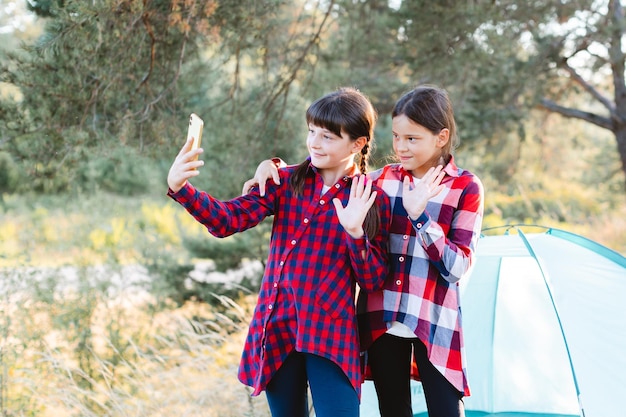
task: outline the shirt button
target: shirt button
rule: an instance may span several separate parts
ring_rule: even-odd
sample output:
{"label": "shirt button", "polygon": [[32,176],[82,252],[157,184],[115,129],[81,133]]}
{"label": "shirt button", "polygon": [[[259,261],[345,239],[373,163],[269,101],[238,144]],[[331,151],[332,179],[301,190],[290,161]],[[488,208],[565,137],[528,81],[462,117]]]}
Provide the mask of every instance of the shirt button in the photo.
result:
{"label": "shirt button", "polygon": [[335,188],[338,188],[336,189],[340,188],[340,184],[336,183],[338,184],[335,184]]}
{"label": "shirt button", "polygon": [[302,221],[306,224],[310,223],[309,222],[309,219],[307,218],[306,218]]}
{"label": "shirt button", "polygon": [[408,235],[403,235],[403,240],[407,240],[408,239]]}
{"label": "shirt button", "polygon": [[274,288],[277,288],[278,287],[278,283],[276,282],[274,282],[273,285]]}
{"label": "shirt button", "polygon": [[325,200],[321,200],[320,203],[320,205],[324,205],[325,204]]}
{"label": "shirt button", "polygon": [[296,243],[296,240],[292,240],[291,243],[293,245],[297,244]]}
{"label": "shirt button", "polygon": [[269,304],[268,307],[269,310],[272,310],[273,309],[273,305],[271,304]]}
{"label": "shirt button", "polygon": [[279,264],[281,266],[285,265],[284,264],[284,261],[280,261]]}
{"label": "shirt button", "polygon": [[419,230],[422,226],[422,223],[417,223],[416,226]]}
{"label": "shirt button", "polygon": [[399,262],[404,262],[405,258],[402,256],[401,256],[398,258]]}
{"label": "shirt button", "polygon": [[399,285],[398,286],[402,284],[402,281],[398,279],[395,283],[397,284],[395,285]]}

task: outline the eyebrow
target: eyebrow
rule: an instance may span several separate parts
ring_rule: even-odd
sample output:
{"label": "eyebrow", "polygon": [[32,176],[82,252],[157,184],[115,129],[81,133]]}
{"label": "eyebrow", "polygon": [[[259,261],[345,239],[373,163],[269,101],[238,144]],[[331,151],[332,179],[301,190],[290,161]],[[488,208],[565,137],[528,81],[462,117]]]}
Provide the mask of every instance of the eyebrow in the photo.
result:
{"label": "eyebrow", "polygon": [[411,133],[400,135],[396,132],[392,130],[392,134],[400,136],[418,137],[421,137],[421,134],[417,133]]}

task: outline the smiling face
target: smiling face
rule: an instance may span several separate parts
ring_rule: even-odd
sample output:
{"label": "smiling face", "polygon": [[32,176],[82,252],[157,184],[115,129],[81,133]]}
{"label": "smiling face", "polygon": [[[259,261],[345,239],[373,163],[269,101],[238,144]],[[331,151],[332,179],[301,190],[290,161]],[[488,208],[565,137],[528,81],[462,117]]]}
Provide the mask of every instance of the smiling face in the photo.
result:
{"label": "smiling face", "polygon": [[449,130],[444,128],[436,134],[423,126],[414,122],[404,114],[400,114],[392,119],[393,146],[394,152],[405,170],[410,171],[414,177],[421,178],[429,168],[436,166],[440,163],[440,159],[442,155],[442,148],[448,143],[449,137]]}
{"label": "smiling face", "polygon": [[351,140],[348,134],[344,132],[339,136],[327,129],[309,123],[308,127],[307,146],[311,159],[311,163],[320,170],[331,172],[335,172],[343,174],[343,172],[350,168],[353,163],[354,154],[361,149],[366,138],[360,138],[356,140]]}

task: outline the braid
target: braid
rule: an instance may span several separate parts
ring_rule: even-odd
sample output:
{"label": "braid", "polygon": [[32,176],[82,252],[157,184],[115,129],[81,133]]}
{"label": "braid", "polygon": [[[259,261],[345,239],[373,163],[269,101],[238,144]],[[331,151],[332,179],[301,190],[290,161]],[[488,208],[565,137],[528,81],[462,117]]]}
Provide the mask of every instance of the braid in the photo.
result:
{"label": "braid", "polygon": [[360,165],[359,167],[362,174],[365,174],[367,171],[367,165],[369,146],[369,142],[365,144],[361,150]]}
{"label": "braid", "polygon": [[[378,233],[380,229],[380,214],[378,205],[375,203],[368,212],[364,221],[363,228],[365,232],[369,239],[373,239]],[[367,171],[367,164],[369,149],[369,141],[361,148],[360,167],[361,175],[365,175]]]}

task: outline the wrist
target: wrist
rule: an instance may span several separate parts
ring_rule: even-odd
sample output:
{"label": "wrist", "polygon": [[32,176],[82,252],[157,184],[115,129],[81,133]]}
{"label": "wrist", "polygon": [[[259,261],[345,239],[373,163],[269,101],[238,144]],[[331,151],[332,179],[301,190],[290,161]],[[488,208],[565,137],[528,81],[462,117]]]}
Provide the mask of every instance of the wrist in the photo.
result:
{"label": "wrist", "polygon": [[346,229],[346,232],[354,239],[358,239],[363,238],[365,234],[363,228],[359,228],[361,229],[350,230],[350,231]]}

